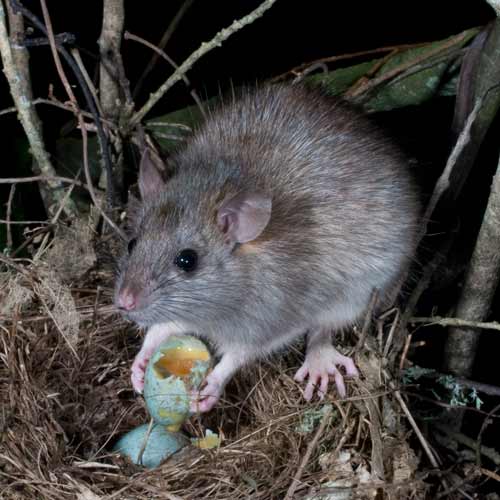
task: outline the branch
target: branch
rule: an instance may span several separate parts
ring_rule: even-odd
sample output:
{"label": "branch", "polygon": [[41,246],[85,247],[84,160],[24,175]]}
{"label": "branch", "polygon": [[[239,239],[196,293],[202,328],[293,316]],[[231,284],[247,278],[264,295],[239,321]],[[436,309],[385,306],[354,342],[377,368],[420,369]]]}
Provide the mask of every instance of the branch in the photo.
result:
{"label": "branch", "polygon": [[[162,52],[175,31],[179,23],[184,15],[194,2],[194,0],[185,0],[176,14],[167,28],[160,41],[156,47]],[[134,89],[133,94],[134,99],[138,95],[146,78],[157,63],[159,59],[159,53],[154,53],[138,81]]]}
{"label": "branch", "polygon": [[432,317],[413,317],[409,319],[409,323],[415,324],[418,323],[424,323],[424,326],[429,326],[436,325],[445,327],[449,326],[462,327],[477,328],[489,330],[495,330],[500,331],[500,323],[496,322],[490,322],[472,321],[456,318],[449,318],[437,316]]}
{"label": "branch", "polygon": [[[115,190],[112,175],[112,167],[107,138],[103,128],[101,120],[94,101],[78,66],[65,48],[54,40],[55,46],[72,70],[79,84],[95,123],[98,138],[101,152],[108,177],[107,193],[108,205],[113,207]],[[27,18],[43,33],[48,36],[48,31],[44,24],[33,14],[27,9],[17,0],[10,0],[14,10],[21,13]],[[80,114],[83,111],[79,110]]]}
{"label": "branch", "polygon": [[[154,51],[159,56],[163,58],[172,66],[173,66],[176,71],[179,67],[164,51],[150,43],[150,42],[127,31],[126,31],[123,37],[127,40],[132,40],[142,44]],[[183,75],[182,78],[188,88],[192,97],[199,109],[204,119],[208,118],[207,117],[205,110],[201,101],[195,90],[191,88],[191,84],[189,80],[186,75]]]}
{"label": "branch", "polygon": [[50,19],[46,4],[46,0],[40,0],[42,8],[44,20],[47,28],[47,33],[57,69],[60,77],[65,87],[77,117],[82,136],[83,144],[83,159],[84,169],[88,187],[92,200],[96,207],[100,212],[104,219],[117,233],[122,239],[126,240],[124,233],[118,228],[102,209],[93,188],[88,163],[87,132],[83,116],[79,108],[78,103],[64,72],[61,63],[57,49]]}
{"label": "branch", "polygon": [[459,157],[464,149],[469,144],[471,137],[471,128],[475,121],[483,103],[483,98],[478,98],[472,110],[467,118],[466,122],[447,161],[446,165],[436,184],[430,199],[427,205],[423,218],[423,223],[419,238],[419,242],[427,232],[427,224],[444,192],[448,189],[450,181],[450,177]]}
{"label": "branch", "polygon": [[[53,179],[57,178],[55,169],[45,148],[41,124],[33,104],[28,65],[28,56],[25,48],[18,43],[11,47],[7,33],[5,13],[3,5],[0,1],[0,52],[3,64],[3,70],[7,78],[10,90],[19,118],[27,137],[31,152],[42,174],[40,180],[47,184],[48,189],[40,188],[51,206],[63,198],[63,194],[57,190],[63,186]],[[72,201],[65,205],[65,212],[70,217],[74,217],[77,213],[76,207]],[[10,24],[14,31],[21,30],[22,22],[13,14],[10,19],[17,19]],[[16,36],[21,36],[18,32]]]}
{"label": "branch", "polygon": [[[465,279],[461,295],[456,308],[456,316],[470,321],[482,321],[489,312],[498,283],[498,278],[500,271],[500,254],[498,250],[500,246],[500,158],[497,169],[494,177],[488,202],[477,240]],[[447,370],[457,375],[464,376],[469,376],[472,368],[479,339],[479,333],[473,330],[455,329],[450,330],[446,348],[446,358]]]}
{"label": "branch", "polygon": [[100,69],[100,95],[101,105],[105,116],[113,121],[117,121],[120,114],[122,99],[117,71],[117,57],[120,53],[122,35],[123,31],[125,14],[123,0],[103,0],[103,20],[101,33],[98,42],[101,60]]}
{"label": "branch", "polygon": [[190,70],[194,63],[211,50],[219,46],[232,35],[247,25],[252,23],[263,15],[277,0],[264,0],[260,6],[252,12],[239,20],[234,21],[230,26],[222,30],[209,42],[205,42],[184,61],[179,67],[160,87],[157,91],[152,94],[146,104],[137,112],[133,116],[129,124],[129,129],[133,129],[173,85],[179,81],[186,72]]}
{"label": "branch", "polygon": [[332,411],[331,407],[326,409],[323,416],[319,426],[313,438],[309,444],[295,475],[292,481],[284,498],[284,500],[290,500],[294,498],[295,491],[300,484],[300,479],[305,468],[320,438],[323,434],[324,430],[330,421]]}

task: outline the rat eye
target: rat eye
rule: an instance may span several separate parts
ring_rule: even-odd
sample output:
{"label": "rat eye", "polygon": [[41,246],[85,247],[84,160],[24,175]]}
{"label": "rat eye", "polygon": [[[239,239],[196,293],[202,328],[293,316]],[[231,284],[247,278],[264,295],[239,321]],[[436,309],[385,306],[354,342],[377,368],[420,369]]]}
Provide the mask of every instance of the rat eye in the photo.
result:
{"label": "rat eye", "polygon": [[190,272],[194,270],[197,266],[198,256],[195,250],[189,249],[185,249],[180,252],[175,259],[175,265],[181,269],[186,272]]}
{"label": "rat eye", "polygon": [[135,237],[128,242],[128,253],[130,254],[136,246],[137,240]]}

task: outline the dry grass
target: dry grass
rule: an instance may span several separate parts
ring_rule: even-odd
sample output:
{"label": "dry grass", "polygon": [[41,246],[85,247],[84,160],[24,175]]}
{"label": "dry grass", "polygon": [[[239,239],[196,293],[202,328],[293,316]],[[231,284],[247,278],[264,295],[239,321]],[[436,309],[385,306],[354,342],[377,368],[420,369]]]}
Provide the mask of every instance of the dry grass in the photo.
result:
{"label": "dry grass", "polygon": [[[348,498],[340,495],[350,491],[353,498],[372,498],[377,491],[384,490],[386,498],[423,498],[426,487],[416,476],[417,458],[405,440],[405,425],[381,381],[380,359],[373,350],[359,353],[358,362],[366,377],[350,383],[348,400],[336,401],[333,391],[328,401],[309,404],[302,401],[299,388],[292,377],[301,360],[298,351],[263,362],[241,374],[228,387],[225,399],[215,411],[186,423],[186,431],[198,436],[208,427],[223,434],[224,441],[218,450],[185,450],[155,470],[145,471],[110,453],[109,449],[118,436],[148,420],[142,400],[133,393],[129,381],[129,367],[141,341],[138,331],[115,315],[111,306],[112,275],[96,266],[77,277],[65,268],[65,277],[54,273],[48,281],[46,260],[36,263],[17,263],[18,270],[6,266],[0,278],[3,304],[10,304],[0,312],[0,388],[1,392],[0,497],[7,499],[98,499],[176,498],[261,499],[284,498],[295,475],[297,482],[293,498],[314,498],[321,485],[328,488],[321,498]],[[332,412],[314,447],[308,450],[318,430],[326,403],[331,404]],[[73,320],[65,322],[61,310],[62,303]],[[303,462],[309,450],[311,458]]]}

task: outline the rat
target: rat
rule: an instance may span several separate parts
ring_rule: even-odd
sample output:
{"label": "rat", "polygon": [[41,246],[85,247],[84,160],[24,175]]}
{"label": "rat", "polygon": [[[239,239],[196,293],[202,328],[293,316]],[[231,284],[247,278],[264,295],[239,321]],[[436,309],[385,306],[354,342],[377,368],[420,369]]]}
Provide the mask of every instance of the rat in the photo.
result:
{"label": "rat", "polygon": [[359,373],[352,359],[341,354],[332,344],[332,334],[355,324],[364,314],[376,289],[379,305],[393,296],[415,253],[420,209],[418,191],[406,157],[395,143],[367,117],[343,101],[303,84],[278,84],[240,91],[212,112],[181,149],[169,159],[170,178],[165,181],[147,149],[141,159],[138,183],[141,200],[132,200],[130,214],[131,238],[119,263],[114,302],[126,317],[148,330],[141,348],[132,365],[132,386],[141,393],[146,365],[156,347],[172,334],[197,334],[211,342],[220,358],[193,401],[193,410],[209,411],[219,399],[227,382],[240,367],[281,349],[306,334],[308,346],[303,364],[294,377],[298,382],[306,382],[303,394],[308,401],[316,394],[323,398],[332,379],[341,398],[346,394],[344,376],[353,377]]}

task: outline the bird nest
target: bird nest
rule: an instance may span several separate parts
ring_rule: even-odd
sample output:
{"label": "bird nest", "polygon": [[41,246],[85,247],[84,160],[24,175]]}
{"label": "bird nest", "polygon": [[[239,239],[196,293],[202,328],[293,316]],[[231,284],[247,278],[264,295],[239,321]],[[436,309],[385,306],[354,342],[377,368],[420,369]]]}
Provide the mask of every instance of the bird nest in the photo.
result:
{"label": "bird nest", "polygon": [[384,498],[424,498],[427,486],[417,472],[419,460],[409,443],[403,400],[397,398],[389,379],[384,334],[392,329],[395,312],[378,321],[378,340],[368,329],[351,331],[341,343],[348,348],[356,339],[361,348],[351,348],[363,376],[348,382],[348,398],[339,400],[333,389],[323,401],[305,402],[293,375],[301,362],[302,345],[293,346],[288,352],[248,367],[230,383],[220,404],[209,414],[194,417],[183,426],[189,435],[201,437],[208,428],[222,436],[220,447],[210,450],[188,447],[153,470],[144,470],[110,451],[118,437],[135,426],[149,422],[143,399],[132,391],[128,370],[141,342],[141,333],[118,316],[112,306],[113,277],[110,268],[89,249],[87,227],[77,226],[59,230],[47,249],[24,261],[2,258],[0,270],[0,388],[1,392],[0,497],[8,499],[64,499],[211,498],[224,499],[321,498],[326,499],[373,498],[383,492]]}

